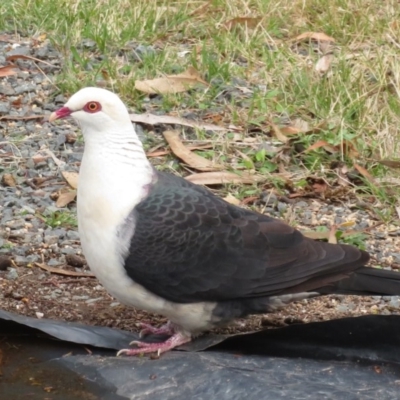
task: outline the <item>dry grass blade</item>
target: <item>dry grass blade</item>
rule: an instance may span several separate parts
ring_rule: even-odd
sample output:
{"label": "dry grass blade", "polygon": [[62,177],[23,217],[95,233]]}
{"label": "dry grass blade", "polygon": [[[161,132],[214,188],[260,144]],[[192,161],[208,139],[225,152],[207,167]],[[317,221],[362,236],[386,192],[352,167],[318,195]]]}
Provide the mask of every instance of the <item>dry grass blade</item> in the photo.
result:
{"label": "dry grass blade", "polygon": [[208,1],[204,3],[200,5],[200,6],[190,13],[191,18],[192,17],[195,16],[199,16],[206,12],[209,7],[210,7],[211,3],[211,1]]}
{"label": "dry grass blade", "polygon": [[337,227],[336,225],[332,225],[330,229],[328,239],[328,243],[335,244],[337,244],[337,236],[336,238]]}
{"label": "dry grass blade", "polygon": [[160,78],[150,80],[138,81],[135,82],[135,88],[140,91],[148,94],[169,93],[177,93],[184,92],[200,84],[208,86],[208,82],[204,81],[198,71],[193,67],[189,67],[186,71],[180,74],[176,75],[171,75]]}
{"label": "dry grass blade", "polygon": [[179,132],[175,131],[165,131],[164,136],[174,154],[192,168],[202,171],[212,171],[219,170],[223,168],[222,166],[215,163],[190,151],[181,141],[179,137]]}
{"label": "dry grass blade", "polygon": [[36,58],[32,56],[24,55],[11,55],[6,58],[7,61],[12,61],[20,59],[27,60],[29,60],[42,63],[54,68],[58,68],[58,67],[52,64],[40,59]]}
{"label": "dry grass blade", "polygon": [[4,116],[0,116],[0,120],[23,120],[23,121],[39,119],[44,119],[45,117],[45,115],[39,115],[23,116],[5,115]]}
{"label": "dry grass blade", "polygon": [[16,75],[18,72],[17,68],[14,66],[2,66],[4,67],[0,67],[0,77],[5,77],[13,75]]}
{"label": "dry grass blade", "polygon": [[60,268],[52,267],[42,263],[38,263],[37,262],[33,263],[38,267],[51,273],[56,274],[67,276],[82,277],[95,277],[95,275],[91,273],[87,273],[72,271],[65,270]]}
{"label": "dry grass blade", "polygon": [[253,184],[263,180],[263,177],[258,175],[252,175],[247,173],[239,174],[241,175],[231,172],[221,171],[219,172],[209,172],[194,174],[186,177],[187,180],[193,183],[201,185],[217,185],[230,183],[237,184]]}
{"label": "dry grass blade", "polygon": [[[201,122],[186,119],[178,117],[171,116],[165,115],[143,114],[130,114],[130,118],[132,122],[146,124],[150,125],[165,124],[175,124],[192,127],[198,129],[213,131],[227,131],[227,129],[223,127],[217,125]],[[237,128],[235,130],[241,130],[243,129]]]}
{"label": "dry grass blade", "polygon": [[74,201],[77,195],[77,194],[76,190],[71,191],[65,192],[60,194],[56,202],[56,206],[60,208],[67,206],[69,204]]}
{"label": "dry grass blade", "polygon": [[258,26],[262,19],[261,17],[238,17],[230,20],[225,23],[224,25],[226,29],[231,30],[237,26],[241,25],[252,29],[256,28]]}
{"label": "dry grass blade", "polygon": [[56,165],[60,168],[64,167],[66,163],[55,156],[55,155],[52,151],[48,149],[43,149],[45,150],[41,150],[36,154],[38,155],[43,154],[43,153],[52,158],[52,159]]}
{"label": "dry grass blade", "polygon": [[[146,152],[146,156],[149,157],[157,157],[164,156],[170,154],[171,154],[171,150],[167,149],[165,150],[157,150]],[[195,150],[201,150],[212,149],[214,146],[210,144],[206,144],[204,145],[190,146],[186,146],[188,150],[192,151]]]}
{"label": "dry grass blade", "polygon": [[79,174],[76,172],[72,172],[62,171],[62,175],[67,182],[70,186],[71,188],[76,189],[77,189],[78,185],[78,180]]}

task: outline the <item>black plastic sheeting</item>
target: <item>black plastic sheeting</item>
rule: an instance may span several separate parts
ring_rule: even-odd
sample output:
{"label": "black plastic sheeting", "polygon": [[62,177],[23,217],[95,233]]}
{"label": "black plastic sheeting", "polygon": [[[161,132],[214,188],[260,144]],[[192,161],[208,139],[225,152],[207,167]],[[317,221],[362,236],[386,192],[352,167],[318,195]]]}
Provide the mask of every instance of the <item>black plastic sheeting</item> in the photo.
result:
{"label": "black plastic sheeting", "polygon": [[232,336],[205,335],[183,349],[187,351],[172,351],[155,360],[150,357],[115,357],[115,350],[125,347],[132,340],[137,339],[137,335],[114,329],[24,317],[0,311],[0,398],[15,399],[87,400],[102,399],[138,399],[142,400],[219,399],[273,400],[278,399],[391,399],[400,399],[400,316],[369,316],[298,325]]}

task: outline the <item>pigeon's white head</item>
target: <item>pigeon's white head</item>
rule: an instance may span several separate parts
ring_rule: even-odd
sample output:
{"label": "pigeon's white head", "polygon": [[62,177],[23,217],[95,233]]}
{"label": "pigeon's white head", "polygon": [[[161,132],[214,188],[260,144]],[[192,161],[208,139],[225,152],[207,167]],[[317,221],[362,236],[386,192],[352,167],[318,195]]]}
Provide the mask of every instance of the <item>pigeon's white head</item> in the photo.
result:
{"label": "pigeon's white head", "polygon": [[124,104],[117,95],[105,89],[92,87],[87,87],[74,94],[63,107],[52,113],[49,118],[49,122],[59,119],[65,118],[69,116],[73,117],[81,126],[84,135],[94,132],[103,132],[109,130],[118,128],[133,129],[128,112]]}

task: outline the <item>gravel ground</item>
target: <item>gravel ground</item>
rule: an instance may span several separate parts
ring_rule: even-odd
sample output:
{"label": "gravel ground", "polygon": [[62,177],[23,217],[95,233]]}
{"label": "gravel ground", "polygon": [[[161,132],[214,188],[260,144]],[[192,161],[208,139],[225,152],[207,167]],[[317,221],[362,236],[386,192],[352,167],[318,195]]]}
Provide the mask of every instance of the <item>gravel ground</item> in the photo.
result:
{"label": "gravel ground", "polygon": [[[21,58],[12,61],[20,68],[18,74],[0,79],[0,307],[8,311],[40,318],[56,319],[108,326],[135,331],[140,320],[157,324],[162,323],[164,318],[123,306],[110,296],[90,273],[81,252],[75,217],[76,209],[74,202],[66,208],[57,208],[55,202],[60,192],[68,191],[68,185],[62,177],[61,171],[78,172],[84,146],[78,135],[78,129],[70,120],[54,125],[47,123],[45,118],[67,100],[61,95],[54,96],[55,90],[51,80],[59,70],[62,57],[47,41],[39,43],[32,40],[16,38],[0,32],[0,65],[7,65],[6,56],[32,56],[44,62]],[[356,199],[333,203],[316,199],[298,198],[288,203],[267,192],[257,203],[268,214],[279,217],[284,213],[289,214],[300,229],[309,230],[322,225],[338,224],[351,220],[356,222],[350,229],[367,232],[366,248],[374,258],[372,264],[378,264],[386,268],[400,268],[400,229],[395,225],[379,224],[367,207],[363,209]],[[251,331],[259,328],[367,314],[400,314],[399,297],[381,297],[327,296],[292,304],[280,313],[253,317],[227,328],[225,332]]]}

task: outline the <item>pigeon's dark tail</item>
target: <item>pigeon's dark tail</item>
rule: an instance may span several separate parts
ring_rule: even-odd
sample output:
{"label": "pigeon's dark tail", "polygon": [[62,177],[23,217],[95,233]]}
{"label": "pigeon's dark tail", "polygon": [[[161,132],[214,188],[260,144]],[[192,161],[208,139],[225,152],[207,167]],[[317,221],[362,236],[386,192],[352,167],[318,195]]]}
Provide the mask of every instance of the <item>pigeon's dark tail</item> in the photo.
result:
{"label": "pigeon's dark tail", "polygon": [[390,270],[386,270],[368,267],[362,267],[358,269],[349,277],[336,282],[331,285],[315,290],[321,294],[343,294],[366,295],[400,295],[400,272]]}

